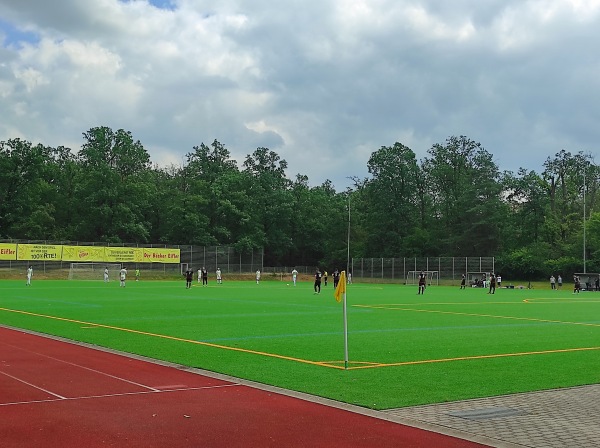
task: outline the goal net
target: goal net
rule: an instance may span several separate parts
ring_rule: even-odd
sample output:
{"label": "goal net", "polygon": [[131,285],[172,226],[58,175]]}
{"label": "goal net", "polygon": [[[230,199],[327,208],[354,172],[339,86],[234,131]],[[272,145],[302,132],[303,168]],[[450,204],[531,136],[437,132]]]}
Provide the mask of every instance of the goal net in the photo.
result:
{"label": "goal net", "polygon": [[426,281],[426,285],[439,285],[439,271],[417,271],[408,271],[406,278],[406,285],[417,285],[418,283],[421,272],[425,275]]}
{"label": "goal net", "polygon": [[117,263],[94,263],[91,262],[87,263],[71,263],[68,280],[104,280],[104,270],[108,268],[109,277],[109,281],[119,279],[119,273],[121,269],[121,264]]}

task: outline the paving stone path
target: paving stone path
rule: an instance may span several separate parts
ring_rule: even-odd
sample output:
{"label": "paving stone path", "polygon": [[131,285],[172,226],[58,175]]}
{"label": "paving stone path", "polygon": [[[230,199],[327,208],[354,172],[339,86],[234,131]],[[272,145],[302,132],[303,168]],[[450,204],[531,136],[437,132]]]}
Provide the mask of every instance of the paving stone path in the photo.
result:
{"label": "paving stone path", "polygon": [[488,444],[493,447],[570,448],[585,448],[600,447],[600,384],[595,385],[462,401],[449,403],[396,409],[385,411],[388,418],[405,423],[414,423],[420,427],[438,428],[442,432]]}

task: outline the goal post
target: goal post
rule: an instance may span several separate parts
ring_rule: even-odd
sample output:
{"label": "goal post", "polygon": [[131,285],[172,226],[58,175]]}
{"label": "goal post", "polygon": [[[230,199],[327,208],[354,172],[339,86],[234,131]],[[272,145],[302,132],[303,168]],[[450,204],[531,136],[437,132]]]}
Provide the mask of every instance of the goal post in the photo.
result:
{"label": "goal post", "polygon": [[71,263],[70,266],[68,280],[97,280],[104,281],[104,273],[105,269],[108,269],[109,276],[109,280],[117,280],[119,277],[119,273],[122,267],[120,263],[110,263],[88,262],[83,262],[79,263]]}
{"label": "goal post", "polygon": [[425,274],[426,281],[426,285],[439,285],[439,271],[435,270],[436,271],[422,270],[412,270],[407,272],[406,281],[406,285],[417,285],[419,280],[419,276],[421,273]]}

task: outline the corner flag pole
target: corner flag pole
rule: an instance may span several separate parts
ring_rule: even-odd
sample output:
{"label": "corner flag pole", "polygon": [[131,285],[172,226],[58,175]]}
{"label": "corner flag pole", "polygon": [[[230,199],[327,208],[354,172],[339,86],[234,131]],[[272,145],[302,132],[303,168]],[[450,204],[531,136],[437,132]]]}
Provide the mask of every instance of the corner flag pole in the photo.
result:
{"label": "corner flag pole", "polygon": [[[347,293],[346,295],[347,287],[347,270],[342,270],[337,284],[334,293],[335,300],[338,302],[343,302],[343,310],[344,332],[344,369],[348,370],[348,335],[347,312]],[[348,203],[348,242],[348,246],[349,248],[350,215],[350,203]],[[349,249],[348,250],[348,259],[349,257]]]}
{"label": "corner flag pole", "polygon": [[346,272],[347,271],[343,270],[340,275],[338,283],[334,292],[335,299],[338,303],[343,301],[343,308],[344,330],[344,338],[345,352],[344,361],[345,371],[348,367],[348,344],[347,315],[346,286],[347,288],[346,277]]}
{"label": "corner flag pole", "polygon": [[344,351],[345,349],[344,358],[344,369],[347,370],[348,368],[348,337],[347,314],[347,307],[346,294],[344,291],[343,296],[343,304],[344,326]]}

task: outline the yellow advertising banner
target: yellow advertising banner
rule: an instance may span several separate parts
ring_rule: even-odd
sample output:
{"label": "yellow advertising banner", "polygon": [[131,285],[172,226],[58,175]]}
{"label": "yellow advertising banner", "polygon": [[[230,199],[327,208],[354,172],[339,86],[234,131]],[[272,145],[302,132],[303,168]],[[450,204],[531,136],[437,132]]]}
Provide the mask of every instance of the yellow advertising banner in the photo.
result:
{"label": "yellow advertising banner", "polygon": [[40,261],[60,261],[62,258],[62,245],[25,244],[17,244],[17,260]]}
{"label": "yellow advertising banner", "polygon": [[0,260],[56,261],[77,262],[102,262],[125,263],[157,263],[180,264],[180,249],[117,247],[53,245],[21,244],[0,243]]}
{"label": "yellow advertising banner", "polygon": [[105,262],[105,246],[63,246],[62,259],[63,261],[78,262]]}
{"label": "yellow advertising banner", "polygon": [[16,260],[17,258],[17,244],[4,243],[0,243],[0,260]]}
{"label": "yellow advertising banner", "polygon": [[144,250],[143,248],[117,247],[107,247],[104,249],[105,255],[105,262],[126,263],[139,263],[143,262]]}
{"label": "yellow advertising banner", "polygon": [[174,263],[180,263],[180,249],[143,248],[143,262]]}

